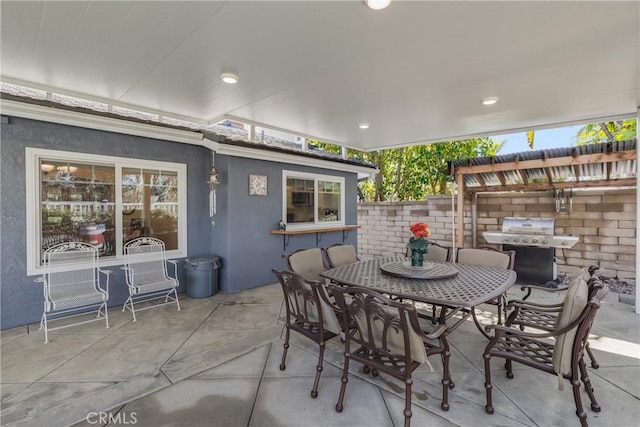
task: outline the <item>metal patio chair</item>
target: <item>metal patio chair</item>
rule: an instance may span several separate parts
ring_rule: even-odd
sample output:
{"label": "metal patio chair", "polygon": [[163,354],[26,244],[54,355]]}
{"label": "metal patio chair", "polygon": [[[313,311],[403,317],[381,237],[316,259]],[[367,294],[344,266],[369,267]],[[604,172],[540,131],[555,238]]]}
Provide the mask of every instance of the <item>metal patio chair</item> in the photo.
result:
{"label": "metal patio chair", "polygon": [[[177,277],[177,261],[166,259],[165,245],[162,240],[150,237],[141,237],[128,242],[124,245],[125,265],[121,268],[124,270],[129,292],[129,297],[124,303],[122,311],[128,309],[132,312],[134,321],[137,321],[134,304],[159,299],[164,299],[164,303],[157,304],[138,309],[138,311],[161,306],[175,302],[180,312],[180,306],[177,291],[179,284]],[[168,276],[167,267],[169,263],[173,265],[173,277]]]}
{"label": "metal patio chair", "polygon": [[322,249],[323,253],[324,253],[330,268],[335,268],[343,265],[356,263],[361,260],[357,256],[354,246],[350,244],[338,243]]}
{"label": "metal patio chair", "polygon": [[[520,289],[528,291],[521,300],[510,300],[507,304],[507,308],[510,312],[505,323],[506,326],[518,326],[521,330],[525,330],[525,327],[550,332],[556,328],[559,316],[562,312],[564,302],[556,304],[545,304],[533,302],[527,300],[535,289],[536,292],[563,292],[578,284],[580,279],[589,281],[589,284],[595,283],[592,279],[598,279],[604,270],[597,266],[591,266],[586,270],[579,270],[572,279],[569,285],[556,288],[551,288],[533,285],[525,285]],[[598,370],[599,366],[587,340],[585,345],[585,349],[591,361],[591,367]]]}
{"label": "metal patio chair", "polygon": [[493,413],[491,373],[491,358],[496,357],[504,358],[507,378],[513,379],[512,361],[558,376],[558,389],[563,390],[563,379],[569,380],[572,386],[577,415],[583,427],[588,425],[580,394],[580,384],[582,383],[591,403],[591,409],[595,412],[600,412],[601,408],[595,398],[594,390],[589,378],[583,355],[588,343],[588,337],[597,311],[603,299],[609,291],[608,286],[596,278],[589,279],[589,283],[578,277],[577,283],[568,289],[561,308],[542,310],[538,307],[533,307],[530,311],[530,315],[536,312],[548,313],[554,310],[558,320],[553,330],[546,332],[534,333],[511,327],[513,317],[518,316],[517,310],[529,310],[528,303],[524,302],[518,303],[515,311],[511,313],[505,326],[497,325],[490,325],[485,328],[493,335],[483,354],[485,371],[486,413]]}
{"label": "metal patio chair", "polygon": [[289,254],[284,254],[283,257],[287,266],[287,269],[296,273],[309,280],[325,281],[320,275],[320,273],[327,270],[323,260],[322,251],[320,248],[311,248],[309,249],[299,249]]}
{"label": "metal patio chair", "polygon": [[[308,280],[314,280],[322,283],[326,282],[324,278],[320,276],[320,273],[327,270],[324,262],[321,248],[304,249],[299,249],[289,254],[284,254],[282,255],[288,270],[296,273]],[[283,301],[280,310],[280,318],[281,316],[285,301]]]}
{"label": "metal patio chair", "polygon": [[[457,252],[456,262],[462,264],[475,265],[513,270],[515,262],[515,251],[501,251],[489,247],[485,248],[459,248]],[[507,298],[506,293],[497,297],[486,303],[497,307],[497,324],[502,326],[506,310],[506,302]],[[491,338],[485,330],[483,325],[478,318],[477,307],[473,307],[471,311],[473,321],[478,329],[486,338]]]}
{"label": "metal patio chair", "polygon": [[[452,248],[443,246],[434,242],[429,242],[428,251],[424,256],[424,261],[451,262]],[[431,321],[432,324],[436,324],[438,317],[437,311],[439,307],[431,304],[431,315],[427,315],[423,314],[426,304],[422,303],[422,307],[418,311],[418,315]],[[407,247],[405,254],[406,258],[411,256],[411,250]]]}
{"label": "metal patio chair", "polygon": [[[450,247],[446,247],[434,242],[430,242],[428,248],[428,252],[424,256],[424,260],[428,261],[451,262],[452,249]],[[411,255],[411,251],[407,248],[405,256],[409,257]]]}
{"label": "metal patio chair", "polygon": [[345,328],[355,324],[355,333],[346,335],[342,381],[336,412],[343,412],[345,394],[351,360],[364,364],[365,373],[372,372],[375,377],[379,370],[405,383],[405,427],[409,427],[412,414],[411,405],[412,375],[415,370],[424,363],[430,366],[428,356],[440,355],[443,365],[442,387],[443,391],[441,406],[442,410],[449,410],[448,391],[452,386],[449,365],[450,349],[446,338],[447,326],[443,324],[437,325],[432,333],[425,333],[420,326],[416,309],[413,304],[394,301],[370,289],[355,286],[341,287],[330,285],[330,290],[334,294],[343,314],[342,320]]}
{"label": "metal patio chair", "polygon": [[306,279],[300,275],[293,272],[274,269],[272,271],[278,279],[282,287],[286,311],[285,327],[286,331],[282,360],[280,366],[280,370],[286,370],[286,358],[288,350],[291,330],[295,331],[317,343],[319,347],[319,352],[314,383],[311,393],[311,398],[316,398],[318,394],[318,386],[323,367],[324,354],[326,342],[336,336],[340,336],[341,328],[333,308],[329,302],[324,300],[321,282]]}
{"label": "metal patio chair", "polygon": [[[112,271],[100,269],[98,265],[98,248],[83,242],[66,242],[52,246],[44,251],[44,262],[45,274],[34,281],[43,283],[44,301],[44,309],[39,328],[45,331],[45,343],[49,343],[47,332],[55,330],[105,319],[106,328],[109,328],[107,308],[107,303],[109,296],[109,276]],[[49,328],[49,321],[60,320],[82,315],[96,311],[96,318],[60,326],[53,328]],[[99,272],[105,276],[104,288],[100,287]]]}

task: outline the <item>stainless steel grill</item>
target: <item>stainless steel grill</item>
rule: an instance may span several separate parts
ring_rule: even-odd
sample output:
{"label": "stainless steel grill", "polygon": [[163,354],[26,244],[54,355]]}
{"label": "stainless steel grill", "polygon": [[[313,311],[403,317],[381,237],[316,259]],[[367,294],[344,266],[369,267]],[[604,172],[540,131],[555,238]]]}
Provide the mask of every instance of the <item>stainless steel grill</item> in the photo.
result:
{"label": "stainless steel grill", "polygon": [[489,231],[482,233],[488,243],[538,247],[547,248],[572,248],[579,240],[578,236],[568,235],[554,235],[555,222],[555,218],[534,218],[512,217],[505,217],[502,226],[502,232],[495,232]]}
{"label": "stainless steel grill", "polygon": [[518,276],[518,281],[525,283],[549,284],[557,278],[557,266],[555,262],[555,248],[571,248],[579,241],[578,237],[570,235],[554,235],[555,223],[554,218],[539,218],[505,217],[502,226],[502,232],[483,232],[486,242],[503,245],[503,250],[514,250],[516,253],[514,269]]}

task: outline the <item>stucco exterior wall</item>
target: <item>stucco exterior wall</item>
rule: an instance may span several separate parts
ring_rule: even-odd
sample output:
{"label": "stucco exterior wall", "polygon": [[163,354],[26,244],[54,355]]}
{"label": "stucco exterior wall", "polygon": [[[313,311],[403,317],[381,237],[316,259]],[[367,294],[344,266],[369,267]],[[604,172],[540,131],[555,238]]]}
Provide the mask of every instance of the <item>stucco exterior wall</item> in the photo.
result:
{"label": "stucco exterior wall", "polygon": [[[269,234],[282,217],[282,170],[287,169],[319,174],[345,177],[345,224],[356,224],[357,174],[305,166],[305,158],[299,157],[301,165],[218,155],[215,162],[220,171],[221,182],[217,187],[217,213],[212,224],[209,214],[209,186],[207,182],[211,165],[211,152],[204,147],[20,118],[3,116],[0,149],[0,329],[39,322],[43,308],[42,284],[34,283],[35,276],[27,276],[26,223],[33,218],[26,218],[26,197],[25,148],[30,147],[187,164],[187,257],[218,255],[222,261],[219,288],[224,292],[234,292],[276,282],[271,268],[285,269],[282,253],[316,246],[316,234],[291,236],[287,249],[283,249],[283,237]],[[111,270],[109,307],[119,309],[128,295],[123,271],[116,265]],[[249,174],[267,175],[268,179],[268,196],[248,196]],[[327,246],[342,241],[342,232],[323,233],[319,246]],[[180,286],[179,291],[186,291],[187,279],[183,259],[178,267]],[[357,233],[353,232],[346,237],[345,242],[357,245]]]}
{"label": "stucco exterior wall", "polygon": [[[283,218],[283,170],[295,171],[345,177],[345,225],[357,224],[357,177],[355,173],[343,172],[297,165],[226,156],[216,156],[216,164],[221,174],[221,184],[217,186],[218,212],[213,229],[214,245],[226,256],[221,278],[221,289],[225,292],[235,292],[276,281],[271,268],[287,269],[281,254],[289,253],[302,248],[311,248],[316,246],[316,233],[287,236],[288,245],[285,249],[283,235],[271,235],[268,231],[277,229],[279,220]],[[249,174],[267,176],[267,196],[249,195]],[[343,241],[343,232],[334,232],[322,233],[318,246],[325,247]],[[357,233],[353,232],[345,236],[345,242],[357,246]]]}
{"label": "stucco exterior wall", "polygon": [[[635,278],[636,233],[637,229],[636,214],[637,210],[635,189],[609,189],[603,190],[575,189],[572,212],[562,215],[555,212],[555,204],[551,192],[489,193],[478,195],[477,210],[477,246],[488,246],[482,235],[484,231],[501,230],[503,218],[509,216],[538,217],[555,217],[555,234],[571,234],[579,237],[579,243],[570,249],[556,249],[556,258],[559,266],[583,267],[595,264],[605,268],[607,277]],[[418,221],[426,222],[431,228],[431,240],[447,246],[452,246],[452,202],[450,196],[432,196],[421,202],[403,202],[359,203],[358,208],[358,224],[363,225],[358,234],[359,254],[378,256],[389,254],[404,254],[406,241],[411,236],[408,228],[411,223]],[[472,247],[471,203],[465,202],[465,247]]]}

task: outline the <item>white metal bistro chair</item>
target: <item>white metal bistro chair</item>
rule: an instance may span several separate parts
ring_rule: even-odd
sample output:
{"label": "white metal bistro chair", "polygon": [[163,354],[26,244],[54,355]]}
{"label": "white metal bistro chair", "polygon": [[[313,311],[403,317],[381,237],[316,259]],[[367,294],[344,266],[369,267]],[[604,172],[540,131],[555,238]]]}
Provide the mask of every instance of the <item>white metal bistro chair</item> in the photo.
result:
{"label": "white metal bistro chair", "polygon": [[[66,242],[49,247],[44,253],[44,260],[45,274],[34,281],[43,283],[44,301],[44,309],[39,328],[45,331],[45,343],[49,343],[48,332],[59,329],[105,319],[107,329],[109,328],[107,308],[109,279],[110,270],[103,270],[98,267],[98,249],[92,245],[82,242]],[[84,315],[97,309],[96,318],[49,328],[49,322]],[[101,287],[98,272],[105,275],[105,288]]]}
{"label": "white metal bistro chair", "polygon": [[[161,306],[175,302],[177,306],[177,310],[180,311],[180,306],[176,289],[179,285],[177,277],[177,261],[166,259],[164,241],[149,237],[142,237],[130,241],[124,245],[125,265],[121,268],[124,270],[129,291],[129,297],[123,305],[123,311],[128,309],[132,312],[134,321],[137,321],[134,304],[164,298],[164,303],[156,304],[138,309],[138,311]],[[169,276],[167,270],[167,263],[173,264],[174,277]]]}

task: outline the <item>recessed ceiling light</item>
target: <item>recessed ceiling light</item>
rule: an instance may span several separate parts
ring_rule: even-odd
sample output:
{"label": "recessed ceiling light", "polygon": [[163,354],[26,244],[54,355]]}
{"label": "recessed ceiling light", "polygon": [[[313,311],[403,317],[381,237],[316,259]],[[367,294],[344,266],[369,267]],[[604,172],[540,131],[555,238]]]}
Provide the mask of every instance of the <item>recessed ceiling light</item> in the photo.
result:
{"label": "recessed ceiling light", "polygon": [[499,98],[497,97],[489,97],[482,99],[482,104],[485,105],[491,105],[496,104]]}
{"label": "recessed ceiling light", "polygon": [[233,84],[237,83],[238,80],[238,76],[236,74],[230,73],[222,73],[220,77],[224,82],[229,84]]}
{"label": "recessed ceiling light", "polygon": [[359,125],[358,125],[360,129],[368,129],[370,125],[368,124],[370,123],[359,123]]}
{"label": "recessed ceiling light", "polygon": [[365,0],[366,5],[370,8],[376,10],[378,10],[386,8],[390,4],[391,0]]}

